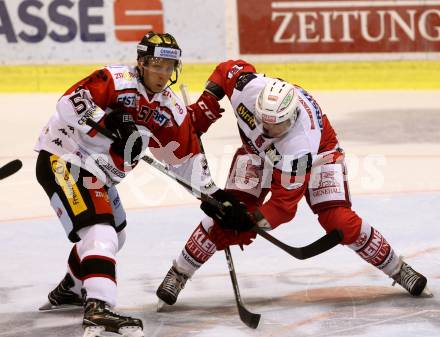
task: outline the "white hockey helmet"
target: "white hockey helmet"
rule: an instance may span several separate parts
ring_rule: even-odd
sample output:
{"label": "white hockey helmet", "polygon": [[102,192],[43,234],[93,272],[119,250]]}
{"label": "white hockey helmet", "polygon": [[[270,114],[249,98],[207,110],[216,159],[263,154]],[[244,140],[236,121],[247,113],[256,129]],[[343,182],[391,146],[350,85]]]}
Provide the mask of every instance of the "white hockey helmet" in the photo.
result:
{"label": "white hockey helmet", "polygon": [[255,118],[256,124],[261,126],[262,123],[269,124],[278,124],[288,120],[290,120],[290,127],[293,126],[298,116],[299,111],[298,102],[298,96],[294,89],[294,85],[279,79],[270,79],[258,95],[255,106]]}

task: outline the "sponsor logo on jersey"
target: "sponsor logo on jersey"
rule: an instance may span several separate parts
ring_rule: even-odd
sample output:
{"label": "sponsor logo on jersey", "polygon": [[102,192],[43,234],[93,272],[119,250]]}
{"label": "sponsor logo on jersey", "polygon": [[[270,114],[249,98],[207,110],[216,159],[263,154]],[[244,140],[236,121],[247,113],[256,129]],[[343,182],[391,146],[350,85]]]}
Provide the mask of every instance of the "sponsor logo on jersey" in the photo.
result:
{"label": "sponsor logo on jersey", "polygon": [[301,91],[305,97],[312,105],[315,111],[316,119],[317,117],[318,124],[321,130],[323,127],[322,116],[322,112],[320,107],[316,101],[314,99],[308,92],[303,89],[301,89]]}
{"label": "sponsor logo on jersey", "polygon": [[95,116],[96,110],[96,108],[94,108],[89,110],[77,121],[78,125],[82,125],[86,124],[87,120]]}
{"label": "sponsor logo on jersey", "polygon": [[65,195],[70,206],[75,216],[87,210],[87,207],[80,192],[75,180],[70,173],[68,169],[65,161],[55,155],[51,155],[50,158],[51,165],[56,181],[61,188]]}
{"label": "sponsor logo on jersey", "polygon": [[115,72],[114,77],[117,81],[119,79],[123,79],[129,81],[130,81],[134,78],[137,78],[137,75],[134,73],[127,71],[123,71],[125,72],[116,73]]}
{"label": "sponsor logo on jersey", "polygon": [[255,120],[253,115],[246,107],[243,103],[240,103],[236,110],[237,115],[248,125],[251,130],[255,129]]}
{"label": "sponsor logo on jersey", "polygon": [[135,108],[136,106],[136,94],[132,93],[125,93],[127,94],[122,94],[118,95],[117,100],[119,104],[120,102],[123,106],[131,108]]}
{"label": "sponsor logo on jersey", "polygon": [[313,117],[312,112],[310,108],[306,103],[301,97],[298,97],[299,101],[303,107],[306,111],[309,117],[309,119],[311,123],[311,129],[315,129],[315,123]]}
{"label": "sponsor logo on jersey", "polygon": [[333,171],[326,171],[328,172],[323,172],[319,173],[319,183],[317,187],[316,188],[312,188],[312,193],[314,197],[323,196],[321,195],[339,194],[343,192],[340,184],[337,180],[335,176],[335,172]]}
{"label": "sponsor logo on jersey", "polygon": [[183,115],[185,112],[181,105],[177,102],[176,103],[175,101],[174,106],[177,110],[178,114]]}
{"label": "sponsor logo on jersey", "polygon": [[115,208],[119,207],[120,203],[120,198],[118,195],[113,201],[113,205]]}
{"label": "sponsor logo on jersey", "polygon": [[96,214],[110,214],[112,213],[112,209],[107,191],[103,188],[102,188],[98,190],[89,190],[90,195],[95,209]]}
{"label": "sponsor logo on jersey", "polygon": [[165,111],[155,110],[154,109],[153,116],[153,121],[160,126],[162,126],[169,122],[171,120],[171,116],[167,113]]}

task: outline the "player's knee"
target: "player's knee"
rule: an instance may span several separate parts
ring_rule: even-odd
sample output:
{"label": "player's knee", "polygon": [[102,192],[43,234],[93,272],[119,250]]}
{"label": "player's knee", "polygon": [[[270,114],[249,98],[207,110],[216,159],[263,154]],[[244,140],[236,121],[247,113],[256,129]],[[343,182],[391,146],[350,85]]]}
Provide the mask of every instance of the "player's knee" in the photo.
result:
{"label": "player's knee", "polygon": [[93,255],[100,255],[107,256],[113,258],[116,254],[118,250],[119,246],[119,242],[117,233],[113,227],[107,224],[97,224],[95,225],[89,226],[78,231],[81,241],[77,245],[79,255],[82,261],[84,256]]}
{"label": "player's knee", "polygon": [[362,220],[354,211],[349,208],[343,207],[335,207],[324,210],[318,214],[318,219],[322,227],[328,232],[337,229],[341,230],[343,234],[343,240],[341,244],[348,245],[354,242],[358,238],[359,234],[361,228]]}

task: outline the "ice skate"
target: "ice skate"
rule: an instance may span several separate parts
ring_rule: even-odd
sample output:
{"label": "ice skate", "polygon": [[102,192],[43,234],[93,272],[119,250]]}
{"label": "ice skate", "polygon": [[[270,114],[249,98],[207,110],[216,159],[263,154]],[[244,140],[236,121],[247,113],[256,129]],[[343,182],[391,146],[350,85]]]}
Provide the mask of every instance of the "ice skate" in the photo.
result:
{"label": "ice skate", "polygon": [[43,305],[38,309],[41,311],[46,311],[68,309],[83,308],[83,303],[82,298],[77,294],[70,290],[74,286],[74,282],[71,276],[67,272],[63,279],[54,290],[51,291],[48,295],[48,302]]}
{"label": "ice skate", "polygon": [[413,296],[419,296],[423,295],[428,296],[432,296],[432,294],[427,287],[427,281],[426,277],[416,271],[410,266],[406,263],[400,257],[400,263],[401,261],[399,272],[392,276],[393,280],[394,278],[393,287],[397,283],[405,289]]}
{"label": "ice skate", "polygon": [[171,305],[175,303],[180,292],[184,287],[189,277],[186,275],[177,271],[177,269],[173,266],[172,266],[165,277],[163,281],[156,291],[156,295],[158,296],[159,300],[158,306],[157,308],[159,312],[162,308],[164,303]]}
{"label": "ice skate", "polygon": [[118,334],[124,337],[144,337],[142,320],[121,315],[112,311],[104,301],[93,299],[88,299],[85,305],[84,313],[83,326],[85,330],[83,337],[96,337],[105,336],[103,332],[110,332]]}

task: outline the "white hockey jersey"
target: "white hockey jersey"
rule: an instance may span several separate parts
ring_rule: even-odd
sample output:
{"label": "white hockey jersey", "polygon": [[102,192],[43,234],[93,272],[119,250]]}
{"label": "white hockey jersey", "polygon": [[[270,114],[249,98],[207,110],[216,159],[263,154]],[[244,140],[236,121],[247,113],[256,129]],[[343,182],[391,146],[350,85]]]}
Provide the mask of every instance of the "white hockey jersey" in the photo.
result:
{"label": "white hockey jersey", "polygon": [[[326,116],[322,112],[316,101],[301,87],[295,85],[295,91],[299,98],[299,106],[300,110],[296,121],[289,131],[280,138],[271,138],[265,137],[255,123],[254,117],[256,98],[269,79],[262,74],[257,73],[254,66],[243,60],[229,60],[219,64],[209,78],[206,90],[219,99],[226,95],[230,100],[237,122],[244,149],[248,153],[256,155],[262,161],[258,164],[264,165],[264,171],[262,179],[263,188],[271,192],[271,198],[259,207],[261,212],[273,227],[288,221],[294,216],[298,202],[306,194],[312,165],[316,162],[332,162],[341,152],[334,151],[338,143],[335,133]],[[207,124],[211,124],[221,116],[209,120],[200,114],[193,117],[195,127],[201,131],[207,131]],[[263,202],[265,194],[261,194],[259,202]]]}
{"label": "white hockey jersey", "polygon": [[283,172],[295,174],[298,167],[298,162],[302,160],[304,161],[303,165],[310,164],[312,159],[318,152],[321,138],[322,128],[322,115],[319,107],[314,107],[312,98],[308,97],[306,92],[299,87],[294,87],[301,103],[300,111],[293,127],[281,138],[270,138],[266,137],[262,134],[261,130],[256,127],[254,119],[255,103],[258,95],[265,85],[270,79],[260,74],[245,74],[246,79],[242,77],[241,82],[250,81],[242,87],[237,85],[233,91],[230,99],[237,121],[240,133],[243,143],[249,152],[256,154],[264,160],[269,160],[274,167]]}
{"label": "white hockey jersey", "polygon": [[132,168],[124,164],[123,159],[109,151],[112,141],[100,134],[85,123],[88,118],[103,126],[106,115],[116,108],[122,108],[130,113],[142,137],[143,150],[149,147],[152,153],[162,161],[171,165],[170,169],[206,193],[212,193],[216,188],[206,167],[205,157],[201,152],[197,136],[190,122],[186,107],[178,96],[169,87],[159,93],[148,96],[138,77],[136,67],[120,65],[106,67],[96,71],[70,88],[59,100],[54,113],[41,133],[35,148],[36,151],[44,150],[62,157],[67,161],[88,170],[109,186],[120,182]]}

